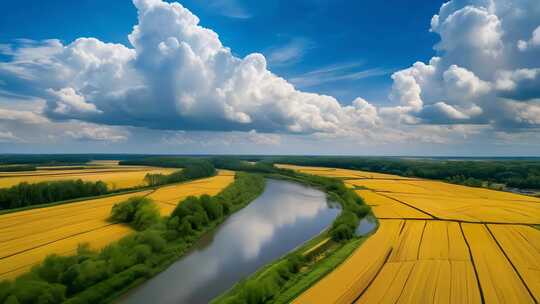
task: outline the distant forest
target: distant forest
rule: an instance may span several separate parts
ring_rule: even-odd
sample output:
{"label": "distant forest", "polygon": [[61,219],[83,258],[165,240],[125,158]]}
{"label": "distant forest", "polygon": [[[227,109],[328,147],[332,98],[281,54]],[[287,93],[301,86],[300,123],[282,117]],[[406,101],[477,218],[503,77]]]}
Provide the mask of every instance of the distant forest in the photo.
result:
{"label": "distant forest", "polygon": [[263,172],[268,170],[267,166],[276,163],[330,167],[362,170],[415,177],[445,180],[450,182],[474,186],[479,186],[484,183],[497,184],[523,189],[540,189],[540,158],[529,157],[515,158],[474,158],[458,157],[450,158],[436,157],[432,158],[424,157],[415,158],[397,157],[364,157],[342,156],[268,156],[252,155],[230,156],[188,155],[177,156],[121,154],[69,154],[35,155],[8,154],[0,156],[0,165],[48,165],[83,164],[89,161],[99,159],[122,160],[121,164],[137,164],[170,167],[183,167],[188,163],[205,160],[211,163],[217,168],[240,170],[247,169],[245,161],[258,161],[257,170]]}
{"label": "distant forest", "polygon": [[484,182],[502,184],[511,187],[526,189],[540,189],[540,159],[526,159],[520,160],[506,159],[502,160],[496,159],[465,160],[425,159],[384,158],[340,157],[311,157],[291,156],[285,157],[268,158],[264,161],[288,164],[329,167],[370,171],[413,177],[445,180],[450,182],[474,186],[479,186]]}

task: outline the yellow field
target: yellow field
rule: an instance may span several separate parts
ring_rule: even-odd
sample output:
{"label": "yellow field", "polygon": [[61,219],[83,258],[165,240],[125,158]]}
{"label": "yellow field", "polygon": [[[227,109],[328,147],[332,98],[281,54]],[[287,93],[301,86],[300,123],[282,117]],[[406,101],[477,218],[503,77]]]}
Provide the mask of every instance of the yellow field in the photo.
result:
{"label": "yellow field", "polygon": [[180,200],[190,195],[198,195],[207,194],[214,195],[234,181],[234,172],[221,170],[217,176],[186,183],[162,187],[154,191],[148,190],[96,199],[0,215],[0,280],[16,277],[51,254],[58,254],[65,255],[74,253],[79,243],[88,243],[93,249],[99,249],[113,242],[130,233],[131,229],[124,225],[118,224],[111,224],[107,219],[113,205],[133,196],[142,196],[146,195],[156,200],[163,215],[169,214]]}
{"label": "yellow field", "polygon": [[534,296],[536,301],[540,303],[540,230],[529,227],[517,225],[488,225],[489,229],[493,234],[512,264],[513,264],[526,284],[529,288]]}
{"label": "yellow field", "polygon": [[275,164],[276,167],[286,169],[295,170],[303,173],[324,176],[328,177],[343,178],[347,179],[348,178],[376,179],[404,180],[416,180],[415,178],[411,178],[394,175],[379,173],[364,171],[335,168],[321,167],[303,166],[280,164]]}
{"label": "yellow field", "polygon": [[540,216],[540,204],[535,202],[530,202],[524,201],[520,202],[475,198],[465,198],[457,197],[451,198],[447,197],[425,196],[405,194],[386,194],[390,197],[400,201],[414,206],[429,214],[441,219],[477,222],[506,223],[511,223],[534,224],[539,222]]}
{"label": "yellow field", "polygon": [[91,182],[101,181],[105,182],[112,189],[122,189],[145,185],[144,177],[148,173],[155,174],[159,173],[164,174],[169,174],[179,169],[146,167],[134,167],[128,168],[118,167],[116,168],[98,168],[86,169],[64,170],[42,170],[23,172],[17,172],[16,174],[4,175],[0,179],[0,188],[10,187],[18,184],[22,182],[34,183],[46,181],[81,179],[85,181],[93,181]]}
{"label": "yellow field", "polygon": [[[294,303],[481,303],[483,297],[485,303],[529,303],[540,302],[540,231],[527,225],[540,223],[540,199],[511,193],[461,186],[435,181],[392,178],[386,175],[373,175],[368,178],[348,179],[344,181],[349,187],[362,186],[368,190],[355,190],[372,208],[375,215],[380,218],[379,229],[340,266],[297,298]],[[294,169],[319,175],[317,170],[304,171],[299,167]],[[358,171],[358,175],[369,176],[364,172]],[[355,173],[347,173],[351,178]]]}
{"label": "yellow field", "polygon": [[333,271],[322,279],[306,292],[295,299],[294,303],[343,303],[351,304],[357,297],[370,283],[384,264],[386,257],[391,253],[391,246],[395,241],[404,223],[402,220],[381,220],[380,227],[376,233],[372,236],[360,247],[363,250],[358,250]]}
{"label": "yellow field", "polygon": [[117,160],[93,160],[87,163],[89,165],[106,166],[115,166],[119,164],[119,161]]}
{"label": "yellow field", "polygon": [[356,190],[355,192],[359,195],[365,200],[366,204],[370,205],[374,214],[379,218],[412,219],[431,219],[431,216],[423,212],[417,210],[399,202],[393,199],[374,192],[370,190]]}
{"label": "yellow field", "polygon": [[488,230],[484,225],[474,224],[462,224],[463,230],[470,246],[479,278],[486,302],[491,303],[499,302],[508,303],[534,303],[525,286],[519,277],[517,273],[513,270],[512,265],[500,250],[497,244],[490,234]]}
{"label": "yellow field", "polygon": [[329,177],[344,178],[368,178],[368,176],[362,174],[358,171],[349,170],[345,169],[340,169],[321,167],[316,167],[300,166],[280,164],[274,165],[279,168],[294,170],[304,173],[317,175]]}

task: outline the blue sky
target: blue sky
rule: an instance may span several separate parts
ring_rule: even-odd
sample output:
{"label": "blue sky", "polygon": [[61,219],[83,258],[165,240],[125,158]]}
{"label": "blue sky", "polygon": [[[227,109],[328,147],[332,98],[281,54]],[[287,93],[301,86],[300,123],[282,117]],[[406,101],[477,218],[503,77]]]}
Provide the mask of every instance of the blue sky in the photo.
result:
{"label": "blue sky", "polygon": [[[391,1],[387,2],[331,0],[279,1],[211,1],[191,0],[180,2],[201,18],[201,24],[216,31],[224,45],[231,47],[234,53],[241,57],[254,52],[261,52],[266,55],[289,49],[288,55],[274,61],[269,61],[269,68],[275,73],[288,79],[298,77],[315,70],[330,66],[352,66],[340,72],[348,75],[356,72],[380,69],[372,77],[298,86],[308,91],[329,94],[349,103],[361,93],[367,99],[385,102],[392,83],[389,76],[392,72],[406,67],[417,60],[426,61],[434,55],[433,45],[438,41],[437,35],[428,32],[430,19],[444,1],[416,1],[413,6],[405,1]],[[15,1],[6,3],[7,7],[0,15],[0,41],[5,42],[20,38],[28,38],[36,40],[56,38],[68,43],[80,37],[95,37],[103,41],[129,45],[128,36],[136,22],[137,15],[136,10],[130,1],[106,1],[102,0],[54,1],[31,1],[30,5]],[[394,49],[396,43],[402,45],[398,50]]]}
{"label": "blue sky", "polygon": [[[513,3],[501,0],[441,1],[378,1],[310,0],[268,1],[222,0],[207,1],[187,0],[175,5],[152,0],[119,1],[38,1],[5,3],[0,18],[0,152],[86,152],[89,148],[95,152],[144,152],[142,146],[151,147],[153,153],[240,153],[471,155],[540,155],[540,92],[536,89],[540,83],[540,3],[530,0]],[[136,34],[133,27],[138,24],[140,30]]]}

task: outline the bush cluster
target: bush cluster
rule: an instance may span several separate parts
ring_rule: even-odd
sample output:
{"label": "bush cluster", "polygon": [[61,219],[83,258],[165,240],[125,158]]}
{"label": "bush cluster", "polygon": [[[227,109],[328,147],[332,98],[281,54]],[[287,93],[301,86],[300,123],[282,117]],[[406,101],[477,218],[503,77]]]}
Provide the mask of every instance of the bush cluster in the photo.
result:
{"label": "bush cluster", "polygon": [[304,175],[303,179],[308,180],[321,187],[321,185],[329,195],[330,199],[339,203],[343,210],[333,223],[329,231],[329,233],[333,240],[338,241],[344,241],[353,238],[360,219],[364,217],[370,213],[370,207],[364,203],[363,199],[354,193],[354,191],[346,187],[341,180],[318,176]]}
{"label": "bush cluster", "polygon": [[[121,240],[106,247],[98,253],[90,251],[87,246],[80,246],[76,255],[72,256],[61,256],[53,255],[49,256],[39,265],[35,267],[28,273],[18,278],[14,281],[4,281],[0,283],[0,303],[18,303],[22,304],[39,303],[62,303],[69,299],[68,303],[97,303],[101,301],[117,287],[122,287],[139,278],[149,275],[151,266],[147,262],[151,257],[164,251],[166,247],[166,242],[157,231],[146,230],[126,237]],[[87,289],[100,284],[100,288]]]}
{"label": "bush cluster", "polygon": [[299,272],[301,267],[306,261],[305,257],[296,254],[289,256],[267,270],[264,274],[256,280],[252,280],[248,282],[242,287],[241,291],[233,296],[227,298],[223,303],[226,304],[253,304],[268,303],[275,295],[279,294],[280,290],[290,278]]}
{"label": "bush cluster", "polygon": [[258,196],[264,190],[264,180],[261,176],[243,173],[237,173],[233,184],[214,197],[203,195],[199,198],[192,196],[188,197],[175,208],[168,219],[166,224],[167,228],[167,239],[185,238],[189,237],[198,231],[202,231],[213,223],[220,221],[232,212],[243,206]]}
{"label": "bush cluster", "polygon": [[158,207],[154,204],[152,200],[146,197],[139,197],[131,197],[126,201],[113,205],[109,221],[116,222],[128,223],[135,229],[140,231],[146,229],[160,221],[160,215]]}

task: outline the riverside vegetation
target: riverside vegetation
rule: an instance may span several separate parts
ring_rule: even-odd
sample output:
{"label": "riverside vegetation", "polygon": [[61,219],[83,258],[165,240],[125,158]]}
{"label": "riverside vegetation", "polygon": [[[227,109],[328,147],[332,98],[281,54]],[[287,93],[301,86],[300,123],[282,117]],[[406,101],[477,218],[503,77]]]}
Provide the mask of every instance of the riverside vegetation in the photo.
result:
{"label": "riverside vegetation", "polygon": [[[270,301],[277,303],[287,303],[342,262],[365,238],[355,236],[355,231],[361,218],[371,213],[370,209],[354,191],[346,187],[341,180],[332,178],[299,173],[292,170],[278,168],[269,163],[249,163],[235,157],[214,157],[206,159],[216,167],[224,169],[262,174],[268,177],[286,179],[319,188],[327,193],[330,200],[340,205],[342,209],[341,213],[329,228],[316,238],[280,259],[269,265],[235,286],[230,291],[213,301],[217,303],[264,303]],[[186,159],[170,157],[157,157],[146,159],[129,161],[124,164],[136,165],[169,166],[182,164]],[[200,209],[204,201],[197,203],[194,200],[193,204],[182,204],[187,208]],[[184,224],[181,219],[173,223],[181,231],[190,225]],[[316,245],[316,250],[310,250]],[[202,219],[193,219],[197,222]],[[309,250],[309,254],[303,254]]]}
{"label": "riverside vegetation", "polygon": [[298,182],[321,189],[327,193],[329,200],[339,204],[342,208],[342,212],[328,229],[313,239],[292,252],[265,267],[249,277],[235,285],[232,289],[212,301],[212,303],[225,303],[229,304],[244,303],[288,303],[310,286],[346,259],[362,242],[365,238],[354,234],[360,219],[370,214],[370,207],[352,190],[346,187],[341,180],[325,177],[299,173],[291,170],[277,168],[268,164],[248,164],[244,162],[228,162],[228,169],[241,168],[246,170],[264,173],[269,177],[286,179]]}
{"label": "riverside vegetation", "polygon": [[166,217],[158,216],[151,200],[141,197],[131,198],[113,208],[110,221],[122,221],[140,230],[97,252],[89,250],[87,246],[81,244],[76,255],[68,256],[50,255],[39,265],[32,268],[30,272],[19,277],[13,281],[4,281],[0,283],[0,303],[101,303],[106,302],[133,286],[154,275],[182,256],[199,237],[222,222],[226,216],[243,207],[261,193],[264,187],[264,179],[260,176],[243,173],[238,173],[233,183],[215,196],[189,197],[179,203],[170,216]]}
{"label": "riverside vegetation", "polygon": [[37,208],[8,210],[0,216],[0,281],[6,279],[13,279],[26,272],[52,254],[69,255],[76,253],[78,244],[83,243],[89,244],[90,248],[97,251],[129,234],[133,233],[133,229],[123,223],[113,223],[107,220],[111,214],[111,209],[114,205],[136,196],[144,196],[150,198],[157,205],[162,216],[170,215],[179,202],[190,196],[216,195],[228,186],[234,181],[234,172],[219,170],[217,175],[211,177],[162,186],[158,188],[132,191],[120,194],[116,193],[69,203],[64,202],[51,204]]}

